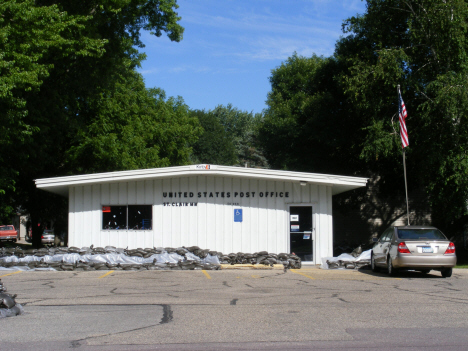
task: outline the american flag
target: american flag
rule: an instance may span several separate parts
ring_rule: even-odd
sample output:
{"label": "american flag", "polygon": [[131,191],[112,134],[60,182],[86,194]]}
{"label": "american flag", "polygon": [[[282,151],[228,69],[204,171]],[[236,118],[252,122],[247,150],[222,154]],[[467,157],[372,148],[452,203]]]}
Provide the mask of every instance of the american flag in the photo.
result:
{"label": "american flag", "polygon": [[408,134],[405,121],[407,116],[407,113],[405,105],[401,95],[401,93],[399,93],[399,102],[400,100],[399,107],[399,114],[400,130],[400,134],[403,148],[407,147],[409,145]]}

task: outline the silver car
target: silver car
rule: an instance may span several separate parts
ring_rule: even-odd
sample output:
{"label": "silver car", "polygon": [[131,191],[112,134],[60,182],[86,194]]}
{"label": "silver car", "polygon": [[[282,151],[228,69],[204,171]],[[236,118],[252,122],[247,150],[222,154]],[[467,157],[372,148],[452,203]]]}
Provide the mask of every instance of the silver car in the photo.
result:
{"label": "silver car", "polygon": [[53,245],[55,241],[55,235],[53,230],[51,230],[45,229],[41,237],[41,243],[45,245]]}
{"label": "silver car", "polygon": [[452,276],[452,269],[456,263],[455,245],[447,239],[443,233],[435,227],[425,226],[393,226],[389,228],[378,238],[372,239],[375,243],[372,249],[371,256],[371,267],[374,272],[378,271],[382,268],[386,268],[390,276],[396,275],[399,270],[414,270],[427,273],[431,270],[439,270],[444,278]]}

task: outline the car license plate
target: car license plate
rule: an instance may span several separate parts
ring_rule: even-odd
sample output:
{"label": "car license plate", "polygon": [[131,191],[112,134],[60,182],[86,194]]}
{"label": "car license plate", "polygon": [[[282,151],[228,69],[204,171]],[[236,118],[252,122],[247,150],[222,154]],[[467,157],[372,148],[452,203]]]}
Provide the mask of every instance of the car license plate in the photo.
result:
{"label": "car license plate", "polygon": [[433,248],[429,246],[427,247],[422,247],[422,252],[425,253],[433,253]]}

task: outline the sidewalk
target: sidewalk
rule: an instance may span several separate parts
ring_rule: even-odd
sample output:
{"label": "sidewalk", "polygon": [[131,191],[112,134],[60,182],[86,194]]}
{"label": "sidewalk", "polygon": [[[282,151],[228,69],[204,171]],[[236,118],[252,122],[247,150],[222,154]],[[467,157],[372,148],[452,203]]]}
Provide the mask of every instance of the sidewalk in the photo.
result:
{"label": "sidewalk", "polygon": [[21,238],[20,239],[20,240],[15,243],[19,244],[26,245],[31,245],[31,243],[29,243],[23,238],[25,237]]}

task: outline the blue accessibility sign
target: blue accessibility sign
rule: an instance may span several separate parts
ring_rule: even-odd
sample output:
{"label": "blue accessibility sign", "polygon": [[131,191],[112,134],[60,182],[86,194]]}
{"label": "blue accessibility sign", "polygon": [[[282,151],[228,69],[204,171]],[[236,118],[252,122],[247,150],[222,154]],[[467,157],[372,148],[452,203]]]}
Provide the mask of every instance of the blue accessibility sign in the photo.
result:
{"label": "blue accessibility sign", "polygon": [[242,209],[234,209],[234,222],[242,222],[243,218]]}

